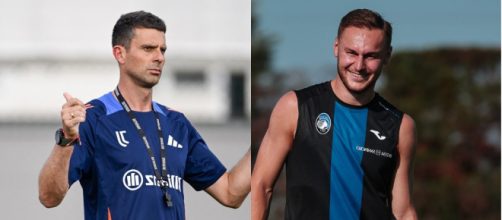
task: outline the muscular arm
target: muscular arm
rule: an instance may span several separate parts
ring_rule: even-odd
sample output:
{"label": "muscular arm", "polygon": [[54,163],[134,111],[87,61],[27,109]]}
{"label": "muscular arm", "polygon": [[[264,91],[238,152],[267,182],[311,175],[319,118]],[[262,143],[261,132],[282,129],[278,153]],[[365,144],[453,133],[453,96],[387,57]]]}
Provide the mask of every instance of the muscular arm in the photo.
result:
{"label": "muscular arm", "polygon": [[271,115],[268,129],[264,137],[258,152],[252,178],[252,189],[251,193],[252,209],[251,214],[252,220],[262,220],[267,218],[270,199],[272,195],[273,187],[287,155],[291,148],[294,137],[297,124],[298,115],[297,100],[296,95],[292,91],[287,93],[278,101]]}
{"label": "muscular arm", "polygon": [[219,202],[223,205],[233,208],[238,208],[242,203],[248,194],[250,190],[251,168],[251,158],[250,149],[247,152],[235,166],[228,172],[224,174],[213,184],[205,190],[208,193]]}
{"label": "muscular arm", "polygon": [[399,134],[398,150],[399,154],[399,160],[392,191],[393,200],[392,201],[392,211],[397,220],[406,219],[417,219],[417,215],[413,205],[411,196],[412,192],[413,172],[413,159],[415,150],[416,136],[415,125],[413,120],[410,116],[405,114],[402,121]]}
{"label": "muscular arm", "polygon": [[[41,170],[39,177],[39,200],[45,207],[49,208],[54,207],[60,204],[69,188],[68,177],[69,163],[73,150],[73,146],[62,147],[57,145],[55,145],[49,157]],[[78,127],[81,122],[85,121],[85,105],[79,100],[70,96],[69,94],[65,93],[64,95],[67,101],[63,106],[61,112],[61,116],[63,128],[65,135],[68,139],[72,139],[78,137]],[[72,112],[74,116],[71,116]]]}
{"label": "muscular arm", "polygon": [[69,160],[73,151],[73,146],[69,146],[64,148],[60,146],[55,145],[48,159],[44,165],[40,173],[39,178],[39,200],[45,207],[50,208],[55,207],[60,204],[69,188],[68,179]]}

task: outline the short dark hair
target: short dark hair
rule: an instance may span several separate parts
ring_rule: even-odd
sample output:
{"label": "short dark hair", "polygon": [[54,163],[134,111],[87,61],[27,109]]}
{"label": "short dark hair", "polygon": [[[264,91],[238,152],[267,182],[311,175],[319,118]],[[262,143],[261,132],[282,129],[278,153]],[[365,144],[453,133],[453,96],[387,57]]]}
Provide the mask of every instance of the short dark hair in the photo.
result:
{"label": "short dark hair", "polygon": [[385,39],[389,49],[391,47],[392,35],[392,27],[390,23],[382,18],[382,16],[378,13],[368,9],[356,9],[351,11],[342,18],[338,30],[338,37],[340,37],[343,32],[346,28],[351,26],[360,28],[377,29],[383,30],[385,35]]}
{"label": "short dark hair", "polygon": [[131,39],[133,38],[135,28],[148,28],[155,29],[166,33],[166,27],[164,21],[151,13],[143,11],[136,11],[121,15],[121,16],[116,23],[113,29],[112,38],[112,46],[121,45],[129,49]]}

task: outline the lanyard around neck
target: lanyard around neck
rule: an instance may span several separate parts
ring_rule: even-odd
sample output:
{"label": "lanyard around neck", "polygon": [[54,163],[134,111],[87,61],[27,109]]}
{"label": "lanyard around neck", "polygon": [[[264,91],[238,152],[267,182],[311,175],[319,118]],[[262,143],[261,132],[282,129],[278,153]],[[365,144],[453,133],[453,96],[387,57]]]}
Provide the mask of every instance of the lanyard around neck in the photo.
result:
{"label": "lanyard around neck", "polygon": [[152,110],[156,118],[157,128],[160,144],[160,153],[162,165],[162,174],[161,176],[158,168],[152,149],[147,139],[144,131],[141,127],[136,117],[122,95],[117,87],[114,91],[115,95],[133,123],[140,137],[143,141],[149,156],[151,160],[156,178],[163,190],[166,190],[167,186],[167,178],[166,155],[164,143],[160,121],[158,114],[154,109],[153,104],[152,105]]}

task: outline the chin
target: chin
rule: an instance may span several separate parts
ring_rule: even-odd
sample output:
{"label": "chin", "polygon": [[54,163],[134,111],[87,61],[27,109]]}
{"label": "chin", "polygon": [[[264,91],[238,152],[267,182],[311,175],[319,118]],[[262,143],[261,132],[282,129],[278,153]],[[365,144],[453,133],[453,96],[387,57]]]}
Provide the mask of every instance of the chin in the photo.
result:
{"label": "chin", "polygon": [[144,82],[139,85],[144,88],[151,89],[156,85],[158,84],[158,81],[154,82]]}
{"label": "chin", "polygon": [[160,76],[159,78],[152,78],[143,80],[143,82],[142,82],[145,87],[147,87],[151,88],[158,84],[160,80]]}
{"label": "chin", "polygon": [[374,86],[376,82],[375,78],[369,78],[363,81],[356,81],[358,82],[348,80],[348,82],[344,83],[346,88],[351,92],[355,93],[360,94],[367,92],[374,89]]}
{"label": "chin", "polygon": [[362,94],[369,91],[374,89],[374,82],[368,82],[364,83],[356,83],[356,85],[352,84],[346,85],[346,87],[350,92],[358,94]]}
{"label": "chin", "polygon": [[367,87],[361,88],[357,88],[349,87],[347,89],[352,93],[358,94],[362,94],[368,91],[370,89]]}

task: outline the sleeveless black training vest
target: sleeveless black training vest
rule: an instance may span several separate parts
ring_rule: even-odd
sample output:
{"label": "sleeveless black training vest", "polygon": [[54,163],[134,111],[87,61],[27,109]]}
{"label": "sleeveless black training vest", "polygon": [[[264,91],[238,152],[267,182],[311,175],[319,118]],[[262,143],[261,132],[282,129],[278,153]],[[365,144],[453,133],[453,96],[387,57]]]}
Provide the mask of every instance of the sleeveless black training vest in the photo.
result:
{"label": "sleeveless black training vest", "polygon": [[333,92],[329,81],[296,91],[299,114],[296,133],[292,148],[286,160],[286,209],[285,218],[289,220],[303,219],[314,220],[328,219],[332,220],[341,219],[345,220],[356,219],[394,219],[391,207],[391,194],[398,158],[398,154],[396,149],[403,113],[390,104],[377,94],[371,102],[363,106],[351,106],[340,101]]}

